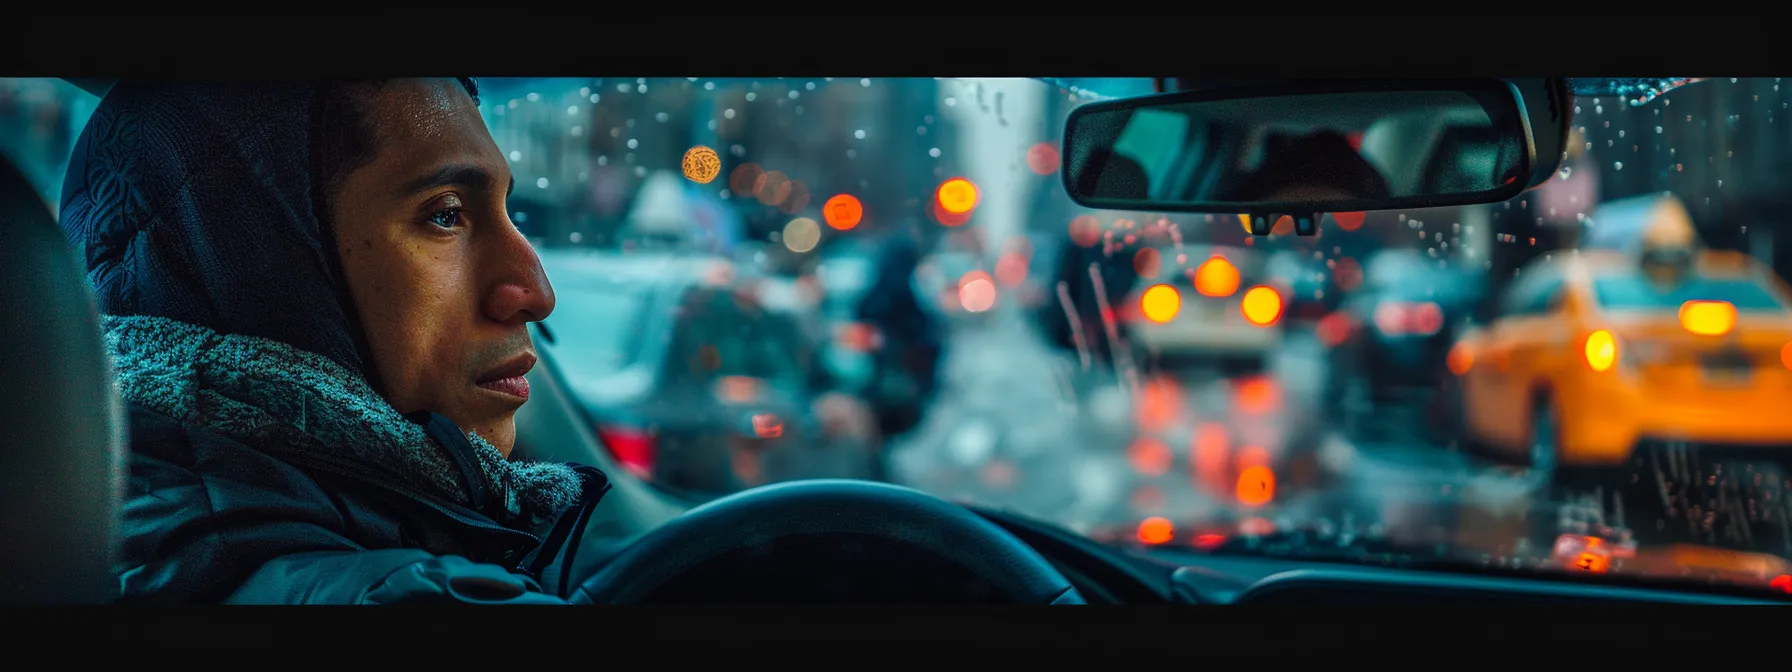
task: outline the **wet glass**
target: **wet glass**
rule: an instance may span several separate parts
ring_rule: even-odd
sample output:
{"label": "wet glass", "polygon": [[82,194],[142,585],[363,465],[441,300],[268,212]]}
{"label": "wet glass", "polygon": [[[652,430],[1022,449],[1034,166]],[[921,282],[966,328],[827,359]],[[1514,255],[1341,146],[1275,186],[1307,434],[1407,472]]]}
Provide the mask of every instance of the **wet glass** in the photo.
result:
{"label": "wet glass", "polygon": [[[631,300],[579,282],[565,265],[548,268],[559,295],[555,349],[585,353],[602,365],[558,371],[587,403],[619,478],[641,478],[686,503],[789,477],[885,478],[949,498],[1008,508],[1126,547],[1157,553],[1278,553],[1286,557],[1715,579],[1769,590],[1792,581],[1785,449],[1792,443],[1792,320],[1783,279],[1792,265],[1792,237],[1783,233],[1792,162],[1791,96],[1775,78],[1705,80],[1646,100],[1579,96],[1566,161],[1552,180],[1511,200],[1487,205],[1324,215],[1317,236],[1299,237],[1286,217],[1260,238],[1239,215],[1090,210],[1071,203],[1063,187],[1059,141],[1069,112],[1092,98],[1041,81],[1021,79],[573,78],[483,80],[482,110],[518,181],[511,214],[544,254],[577,253],[620,268],[628,260],[721,259],[727,266],[663,264],[649,276],[717,291],[726,301]],[[68,148],[40,129],[79,128],[93,101],[37,80],[0,80],[0,146],[54,192]],[[1678,225],[1697,232],[1681,286],[1640,284],[1650,256]],[[691,373],[692,386],[613,367],[631,339],[636,359]],[[796,327],[772,336],[753,314],[782,314]],[[695,319],[713,309],[736,315],[713,323]],[[685,160],[701,147],[716,160]]]}

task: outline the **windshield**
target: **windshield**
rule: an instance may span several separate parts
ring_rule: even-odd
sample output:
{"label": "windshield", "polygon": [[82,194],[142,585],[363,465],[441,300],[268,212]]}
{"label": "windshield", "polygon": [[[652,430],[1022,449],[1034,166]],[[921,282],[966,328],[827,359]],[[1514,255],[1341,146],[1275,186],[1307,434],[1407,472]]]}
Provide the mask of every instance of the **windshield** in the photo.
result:
{"label": "windshield", "polygon": [[1730,303],[1740,311],[1783,312],[1788,309],[1761,280],[1749,278],[1694,278],[1689,281],[1666,287],[1659,286],[1642,273],[1629,272],[1598,277],[1593,280],[1594,291],[1600,306],[1616,310],[1675,310],[1688,301],[1721,301]]}
{"label": "windshield", "polygon": [[[949,498],[1012,509],[1113,543],[1152,552],[1264,553],[1246,540],[1277,537],[1282,554],[1348,562],[1417,561],[1465,569],[1494,566],[1677,577],[1690,574],[1763,587],[1792,569],[1792,513],[1780,464],[1792,446],[1792,387],[1792,329],[1746,321],[1640,334],[1565,296],[1595,295],[1597,306],[1673,314],[1688,299],[1720,299],[1752,314],[1788,311],[1763,284],[1699,276],[1664,294],[1633,274],[1604,275],[1585,288],[1560,270],[1605,219],[1601,204],[1640,197],[1677,199],[1707,247],[1743,252],[1775,283],[1792,268],[1783,225],[1792,154],[1783,121],[1792,98],[1775,78],[1706,80],[1646,101],[1578,97],[1566,163],[1549,182],[1508,202],[1463,207],[1325,215],[1319,236],[1298,237],[1286,217],[1262,238],[1238,215],[1092,211],[1070,202],[1058,174],[1064,117],[1090,97],[1036,79],[627,78],[481,79],[481,110],[515,177],[511,217],[539,249],[729,259],[732,271],[666,266],[659,276],[698,278],[716,289],[702,302],[584,284],[575,271],[545,264],[559,297],[550,319],[558,375],[597,381],[643,357],[662,369],[698,371],[714,395],[647,389],[648,407],[632,397],[591,396],[597,417],[652,423],[659,445],[634,434],[616,478],[640,477],[680,504],[793,475],[883,478]],[[0,80],[0,149],[28,170],[50,202],[93,97],[55,80]],[[741,426],[776,449],[753,452],[665,448],[716,445]],[[765,383],[791,388],[798,402],[767,421]],[[1698,355],[1669,367],[1649,358],[1659,347]],[[772,294],[788,297],[775,320],[759,319]],[[675,480],[697,472],[715,475],[715,488]],[[680,385],[671,375],[634,385]]]}
{"label": "windshield", "polygon": [[555,348],[557,362],[569,377],[576,379],[596,378],[613,373],[635,363],[642,344],[645,322],[654,317],[647,312],[651,298],[647,287],[611,282],[589,291],[570,291],[563,289],[556,293],[556,312],[547,322],[556,341],[567,343],[572,347]]}

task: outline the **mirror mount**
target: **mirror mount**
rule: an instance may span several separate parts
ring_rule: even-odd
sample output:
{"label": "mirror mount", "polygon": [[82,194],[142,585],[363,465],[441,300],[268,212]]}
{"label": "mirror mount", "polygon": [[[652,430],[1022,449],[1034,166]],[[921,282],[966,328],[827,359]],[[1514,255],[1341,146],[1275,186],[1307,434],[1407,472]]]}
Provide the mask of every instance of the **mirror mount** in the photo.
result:
{"label": "mirror mount", "polygon": [[[1275,225],[1283,215],[1272,213],[1252,213],[1247,215],[1252,235],[1257,236],[1269,236],[1273,231]],[[1316,235],[1318,231],[1318,224],[1325,213],[1311,212],[1287,215],[1293,219],[1296,234],[1303,237]]]}

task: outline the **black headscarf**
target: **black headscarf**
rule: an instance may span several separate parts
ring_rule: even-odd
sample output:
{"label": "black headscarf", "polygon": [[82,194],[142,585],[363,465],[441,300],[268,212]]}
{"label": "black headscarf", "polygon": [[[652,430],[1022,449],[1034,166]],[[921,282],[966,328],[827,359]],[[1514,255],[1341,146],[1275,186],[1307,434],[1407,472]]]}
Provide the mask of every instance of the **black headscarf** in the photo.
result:
{"label": "black headscarf", "polygon": [[103,313],[118,315],[153,315],[205,326],[221,333],[265,337],[325,356],[375,382],[360,326],[342,276],[319,181],[324,85],[313,83],[139,83],[120,82],[102,100],[76,142],[61,195],[62,226],[69,241],[82,252]]}

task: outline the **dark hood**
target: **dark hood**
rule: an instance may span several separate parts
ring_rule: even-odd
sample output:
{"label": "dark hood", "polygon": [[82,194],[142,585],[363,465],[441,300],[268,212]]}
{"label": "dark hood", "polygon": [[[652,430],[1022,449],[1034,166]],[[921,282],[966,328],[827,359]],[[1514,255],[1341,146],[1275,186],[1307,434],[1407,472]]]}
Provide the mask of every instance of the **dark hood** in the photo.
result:
{"label": "dark hood", "polygon": [[262,337],[320,354],[375,382],[337,260],[316,182],[321,86],[314,83],[119,83],[102,100],[75,144],[61,195],[61,223],[70,242],[82,252],[102,313],[157,316],[206,327],[221,333]]}

